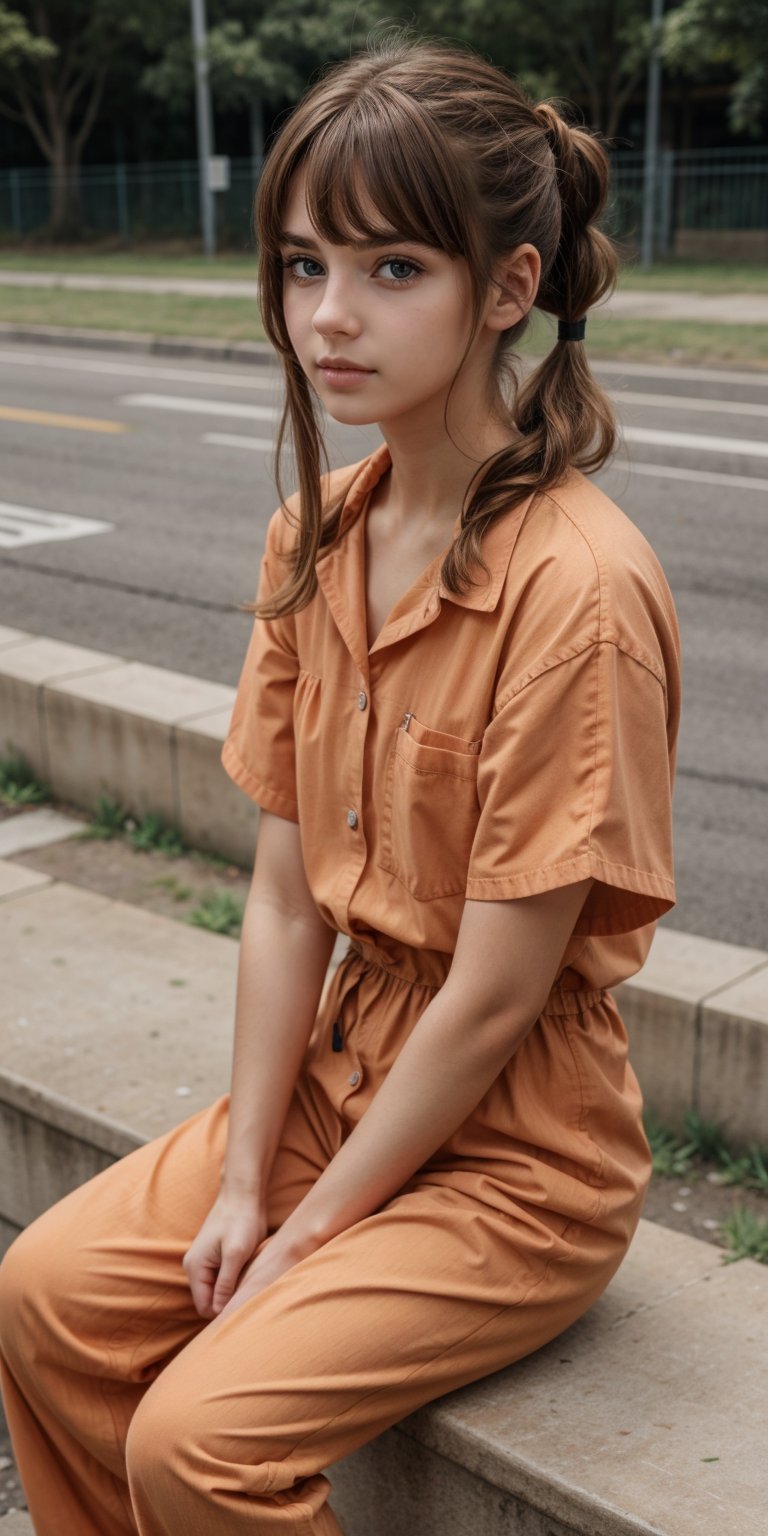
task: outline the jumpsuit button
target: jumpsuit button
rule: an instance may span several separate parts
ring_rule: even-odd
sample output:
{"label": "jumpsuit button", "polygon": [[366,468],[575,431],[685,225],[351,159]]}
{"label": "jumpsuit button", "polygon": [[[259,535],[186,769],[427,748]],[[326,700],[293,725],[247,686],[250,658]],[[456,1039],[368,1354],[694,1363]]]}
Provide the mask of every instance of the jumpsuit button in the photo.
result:
{"label": "jumpsuit button", "polygon": [[353,809],[349,809],[346,814],[347,823],[351,829],[356,829],[358,824],[358,818],[357,814]]}
{"label": "jumpsuit button", "polygon": [[349,1084],[354,1087],[357,1085],[360,1079],[360,1074],[358,1071],[354,1071],[349,1078]]}
{"label": "jumpsuit button", "polygon": [[358,695],[357,703],[360,710],[364,710],[367,705],[367,696],[365,692],[361,690]]}

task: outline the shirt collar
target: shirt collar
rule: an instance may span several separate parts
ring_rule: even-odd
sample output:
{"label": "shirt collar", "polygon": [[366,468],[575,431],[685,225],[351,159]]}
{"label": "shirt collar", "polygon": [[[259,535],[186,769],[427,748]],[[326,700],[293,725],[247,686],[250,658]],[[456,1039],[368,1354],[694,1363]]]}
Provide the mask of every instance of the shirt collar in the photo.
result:
{"label": "shirt collar", "polygon": [[[432,587],[441,600],[449,601],[457,605],[487,612],[496,609],[505,579],[515,542],[533,493],[513,509],[497,518],[484,533],[482,540],[482,555],[489,572],[487,579],[481,567],[478,571],[479,584],[470,586],[466,593],[454,593],[448,590],[439,573],[448,546],[424,570],[424,584]],[[336,544],[358,518],[370,492],[391,466],[391,455],[387,442],[382,442],[362,461],[346,495],[340,518]],[[453,539],[459,535],[462,518],[457,514],[452,530]]]}

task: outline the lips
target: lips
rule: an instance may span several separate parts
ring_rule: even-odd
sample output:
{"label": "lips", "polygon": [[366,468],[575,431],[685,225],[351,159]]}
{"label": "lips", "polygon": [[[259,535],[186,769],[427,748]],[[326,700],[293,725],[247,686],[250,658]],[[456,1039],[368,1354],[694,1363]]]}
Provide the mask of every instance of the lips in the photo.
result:
{"label": "lips", "polygon": [[330,358],[326,357],[318,361],[319,367],[341,370],[365,372],[369,372],[373,371],[351,361],[341,358]]}

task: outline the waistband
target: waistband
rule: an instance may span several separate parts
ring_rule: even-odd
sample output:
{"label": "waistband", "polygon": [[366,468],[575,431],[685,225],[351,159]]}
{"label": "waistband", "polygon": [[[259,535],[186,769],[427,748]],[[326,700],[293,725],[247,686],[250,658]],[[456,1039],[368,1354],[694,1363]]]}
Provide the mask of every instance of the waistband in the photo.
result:
{"label": "waistband", "polygon": [[[396,957],[384,956],[363,940],[350,938],[348,947],[338,967],[339,973],[349,965],[359,981],[367,970],[391,976],[405,986],[422,988],[434,993],[443,985],[449,971],[451,957],[435,951],[400,948]],[[604,1000],[610,989],[603,987],[579,989],[556,985],[552,989],[541,1011],[541,1016],[554,1015],[573,1015],[582,1013]]]}

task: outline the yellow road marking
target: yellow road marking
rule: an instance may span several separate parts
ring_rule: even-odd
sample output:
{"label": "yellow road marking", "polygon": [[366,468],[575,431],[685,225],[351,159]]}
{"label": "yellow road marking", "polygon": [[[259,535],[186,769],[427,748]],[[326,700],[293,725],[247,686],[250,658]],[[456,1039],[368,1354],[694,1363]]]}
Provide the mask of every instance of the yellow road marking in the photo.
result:
{"label": "yellow road marking", "polygon": [[69,429],[114,434],[126,433],[132,429],[128,424],[104,419],[83,417],[51,412],[0,405],[0,420],[18,421]]}

